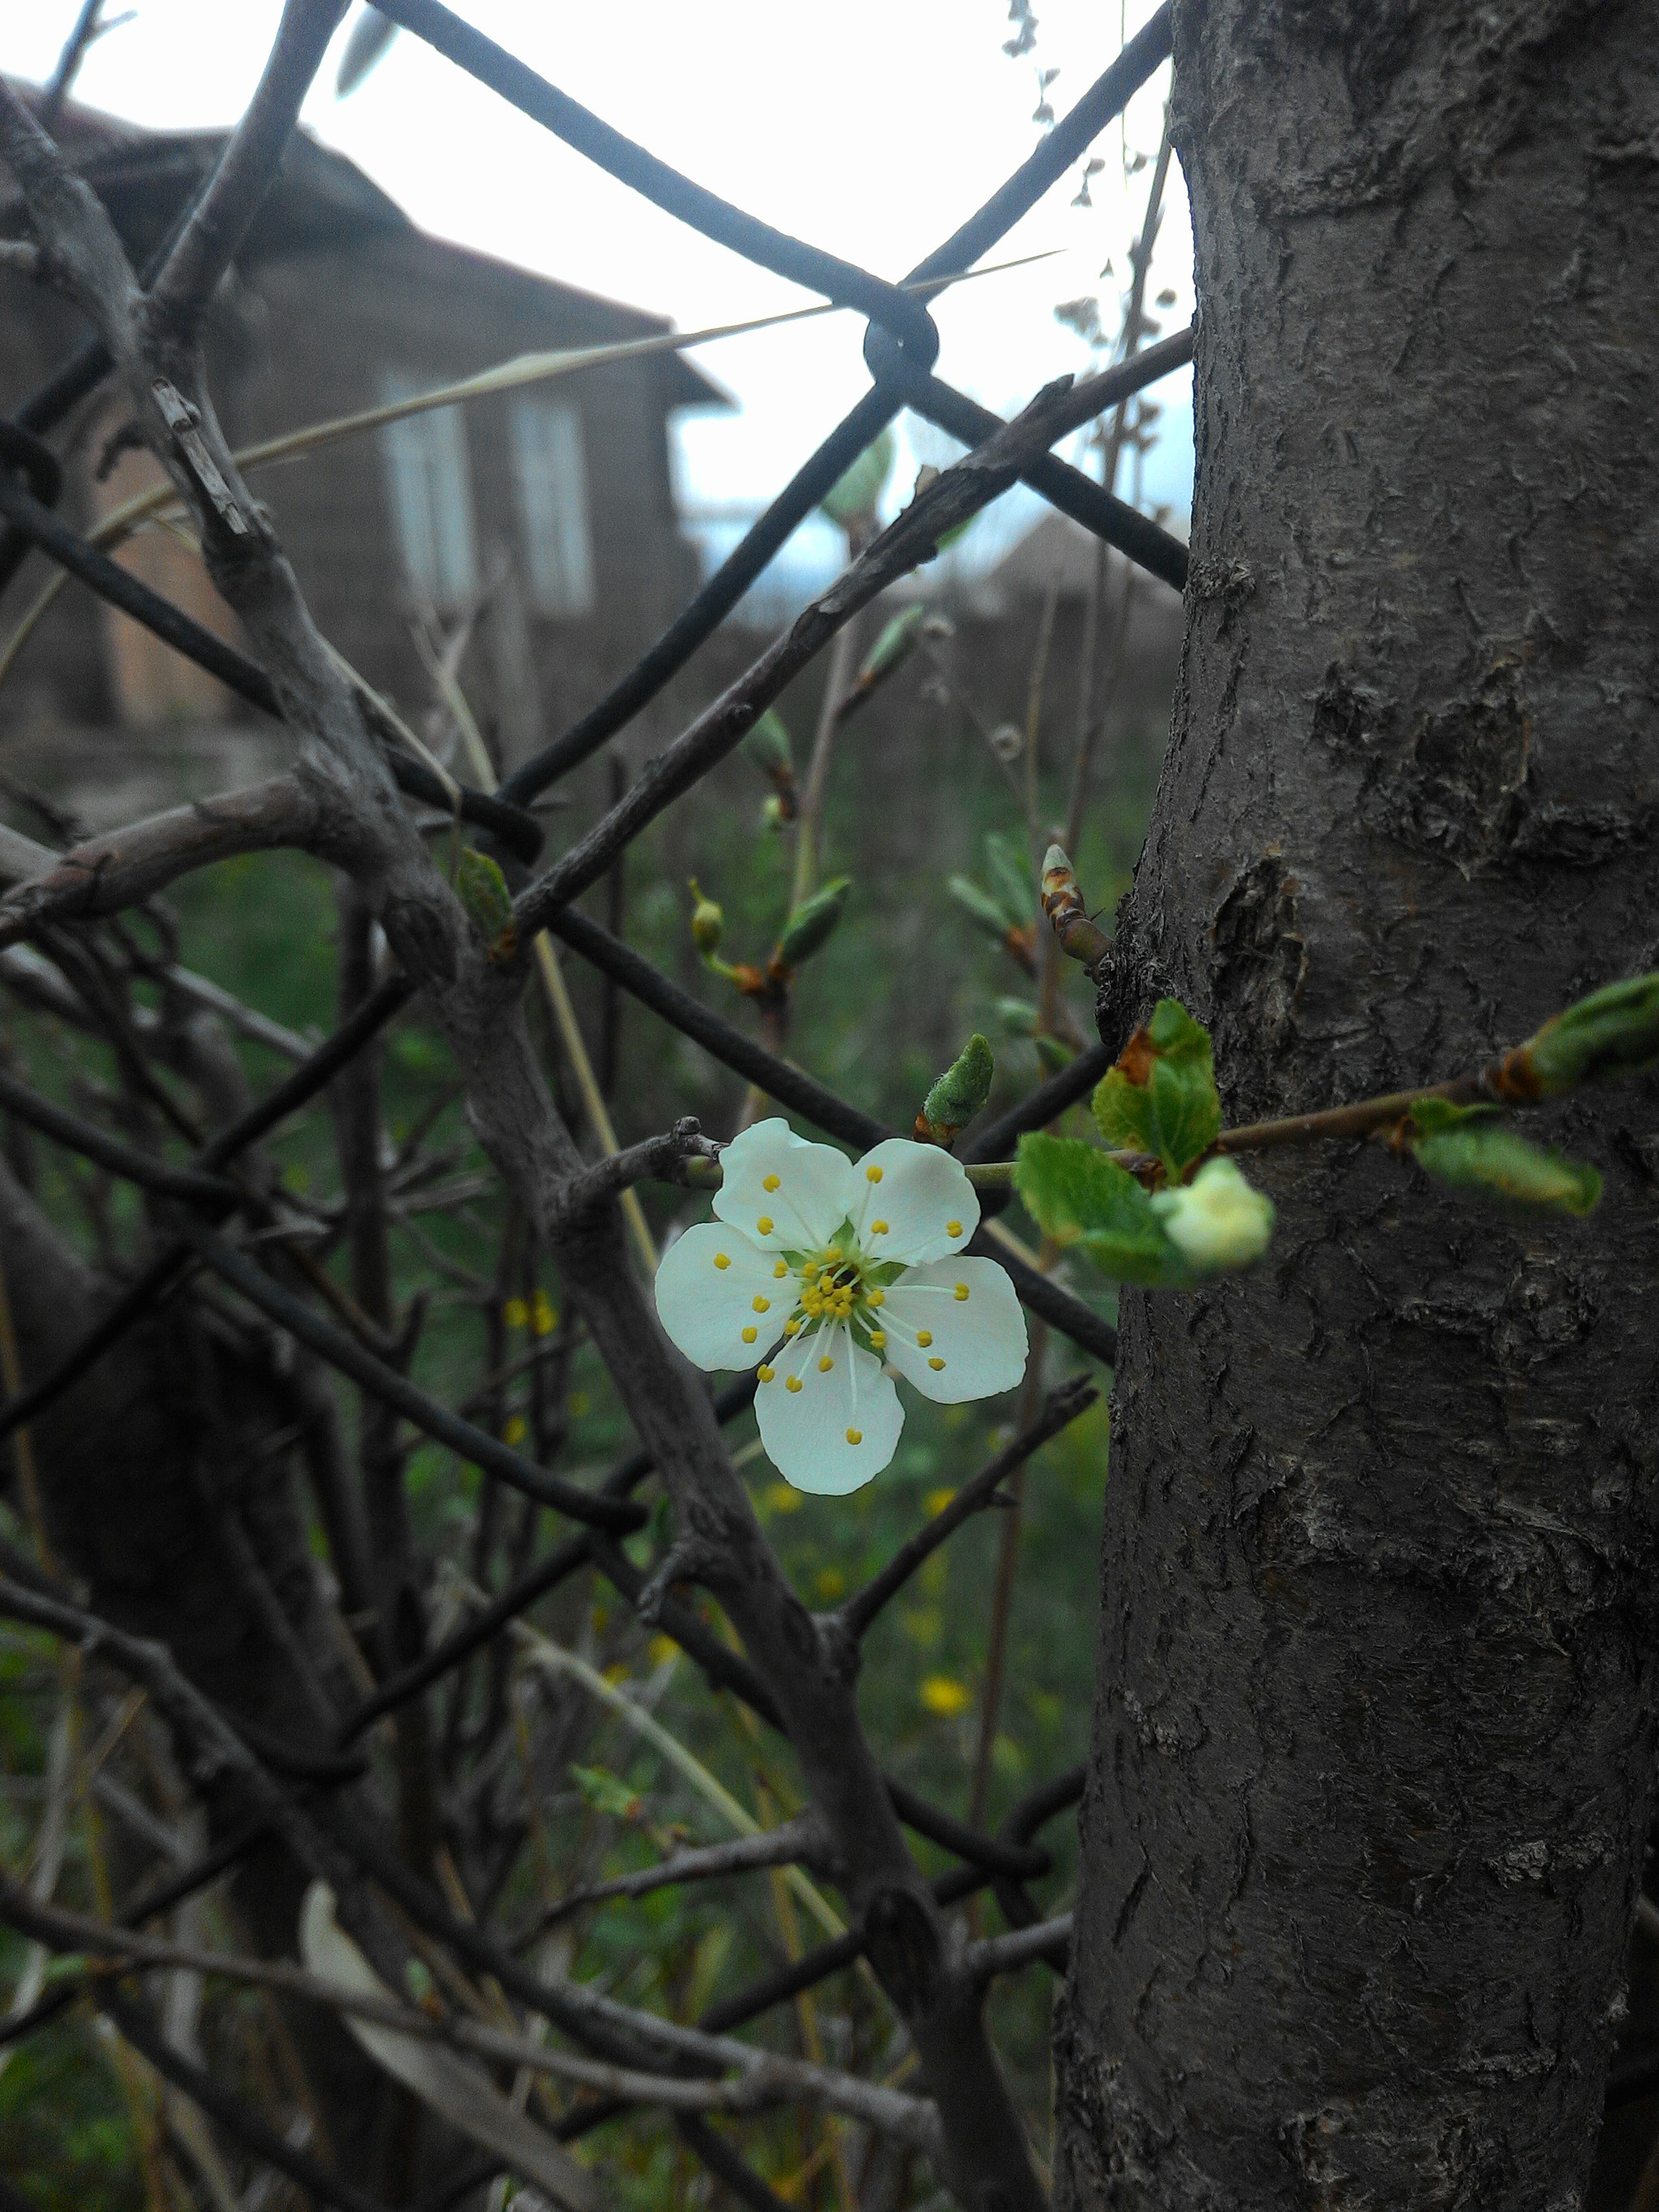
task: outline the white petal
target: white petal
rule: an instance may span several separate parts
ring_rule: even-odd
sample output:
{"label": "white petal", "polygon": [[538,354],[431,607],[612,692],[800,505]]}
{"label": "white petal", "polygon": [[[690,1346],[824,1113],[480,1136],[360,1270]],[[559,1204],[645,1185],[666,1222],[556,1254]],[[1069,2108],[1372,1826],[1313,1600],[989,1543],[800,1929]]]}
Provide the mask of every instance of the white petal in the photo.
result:
{"label": "white petal", "polygon": [[848,1163],[840,1152],[796,1136],[781,1117],[752,1125],[726,1147],[721,1155],[722,1186],[713,1202],[715,1214],[768,1249],[813,1249],[824,1246],[848,1216],[854,1190]]}
{"label": "white petal", "polygon": [[840,1495],[859,1488],[890,1464],[902,1426],[903,1413],[894,1385],[873,1355],[853,1346],[845,1328],[815,1332],[798,1351],[793,1347],[757,1392],[756,1410],[762,1443],[773,1462],[793,1486],[815,1494]]}
{"label": "white petal", "polygon": [[885,1139],[852,1166],[851,1177],[856,1194],[852,1219],[860,1246],[870,1257],[914,1264],[940,1258],[960,1249],[974,1233],[981,1213],[976,1194],[960,1164],[941,1148],[900,1139]]}
{"label": "white petal", "polygon": [[[912,1268],[887,1288],[882,1316],[886,1334],[885,1358],[921,1393],[938,1402],[956,1403],[1001,1393],[1016,1386],[1025,1370],[1028,1346],[1025,1321],[1012,1282],[1000,1265],[981,1257],[958,1256]],[[926,1346],[915,1341],[924,1332],[932,1339]],[[965,1300],[957,1295],[960,1285],[969,1292]]]}
{"label": "white petal", "polygon": [[[703,1224],[688,1230],[668,1249],[654,1278],[658,1313],[671,1340],[689,1359],[703,1370],[750,1367],[777,1343],[797,1300],[795,1278],[775,1279],[775,1257],[721,1224]],[[765,1300],[764,1310],[756,1310],[756,1300]],[[755,1331],[746,1341],[744,1330]]]}

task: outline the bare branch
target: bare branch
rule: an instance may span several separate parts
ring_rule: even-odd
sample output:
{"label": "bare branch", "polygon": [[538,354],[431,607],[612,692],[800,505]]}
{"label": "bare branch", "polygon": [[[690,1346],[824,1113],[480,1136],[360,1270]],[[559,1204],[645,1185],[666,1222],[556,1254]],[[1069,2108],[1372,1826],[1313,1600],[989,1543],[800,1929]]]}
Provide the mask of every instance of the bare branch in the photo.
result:
{"label": "bare branch", "polygon": [[36,1904],[18,1884],[0,1887],[0,1918],[58,1952],[88,1952],[110,1963],[105,1971],[181,1968],[283,1992],[410,2037],[572,2082],[611,2096],[681,2110],[752,2112],[787,2101],[843,2112],[927,2152],[937,2149],[939,2127],[931,2106],[917,2099],[732,2040],[671,2027],[656,2015],[599,2000],[594,2014],[684,2061],[694,2061],[715,2072],[739,2071],[737,2081],[689,2079],[591,2060],[460,2017],[416,2010],[390,1996],[361,1991],[283,1961],[258,1960],[144,1936],[61,1908]]}
{"label": "bare branch", "polygon": [[703,1135],[696,1118],[686,1115],[672,1130],[608,1156],[561,1189],[558,1202],[562,1212],[570,1221],[615,1198],[622,1191],[647,1180],[691,1187],[697,1180],[690,1171],[697,1163],[716,1164],[720,1146]]}
{"label": "bare branch", "polygon": [[538,1936],[583,1908],[617,1899],[635,1899],[661,1888],[795,1863],[819,1868],[823,1856],[825,1839],[820,1823],[810,1813],[753,1836],[739,1836],[708,1847],[676,1851],[658,1865],[568,1893],[539,1917],[526,1937]]}
{"label": "bare branch", "polygon": [[185,1221],[183,1238],[221,1279],[335,1368],[408,1419],[424,1433],[526,1494],[588,1527],[625,1531],[639,1527],[647,1517],[641,1509],[624,1500],[606,1498],[538,1465],[429,1397],[398,1372],[326,1323],[252,1262],[200,1223]]}
{"label": "bare branch", "polygon": [[303,100],[345,8],[347,0],[288,0],[272,51],[253,99],[226,148],[215,175],[150,291],[149,306],[157,325],[175,342],[191,335],[220,279],[230,265],[272,183]]}
{"label": "bare branch", "polygon": [[1069,1911],[1056,1917],[971,1946],[967,1955],[968,1971],[981,1984],[999,1976],[1017,1972],[1039,1960],[1062,1975],[1066,1968],[1073,1916]]}
{"label": "bare branch", "polygon": [[222,1210],[236,1206],[243,1194],[238,1186],[226,1179],[185,1168],[176,1168],[45,1098],[0,1066],[0,1106],[67,1147],[131,1182],[161,1194]]}
{"label": "bare branch", "polygon": [[240,854],[282,847],[313,850],[319,824],[319,794],[292,775],[282,775],[240,791],[195,801],[88,841],[58,857],[51,872],[25,884],[0,901],[0,948],[33,934],[48,923],[77,921],[122,911],[153,896],[181,876]]}

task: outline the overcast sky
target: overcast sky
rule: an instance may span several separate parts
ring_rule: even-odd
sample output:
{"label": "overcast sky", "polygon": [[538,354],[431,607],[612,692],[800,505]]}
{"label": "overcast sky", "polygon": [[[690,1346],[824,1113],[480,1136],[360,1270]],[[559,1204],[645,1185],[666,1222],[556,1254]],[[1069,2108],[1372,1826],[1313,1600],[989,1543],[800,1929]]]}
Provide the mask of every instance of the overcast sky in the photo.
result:
{"label": "overcast sky", "polygon": [[[993,191],[1037,143],[1038,68],[1057,70],[1046,95],[1061,117],[1152,9],[1152,0],[1039,0],[1036,50],[1010,60],[1008,0],[615,0],[554,7],[541,0],[461,0],[460,12],[574,96],[696,179],[775,224],[886,276],[899,276]],[[704,240],[613,181],[406,33],[343,102],[332,91],[337,44],[304,108],[305,125],[355,161],[428,230],[696,327],[805,303],[798,289]],[[1087,367],[1087,349],[1053,317],[1055,303],[1097,292],[1113,329],[1130,240],[1139,228],[1151,167],[1124,175],[1125,137],[1115,128],[1097,143],[1091,208],[1073,207],[1081,171],[1061,181],[988,259],[1060,250],[1061,257],[960,287],[937,303],[941,374],[1006,413],[1058,372]],[[867,386],[856,318],[839,316],[707,347],[701,362],[739,403],[738,413],[686,419],[678,455],[682,498],[691,508],[757,507]],[[279,0],[132,0],[134,20],[100,40],[85,61],[76,96],[102,110],[161,129],[221,126],[239,115],[256,81],[280,12]],[[37,82],[50,75],[78,0],[33,0],[4,9],[0,69]],[[1146,464],[1146,498],[1186,514],[1192,482],[1188,380],[1183,376],[1161,386],[1164,436]],[[1177,165],[1150,288],[1179,295],[1160,320],[1173,330],[1191,313],[1190,237]],[[1157,149],[1168,69],[1132,102],[1126,125],[1129,160]],[[1030,523],[1018,494],[982,526],[981,556]],[[901,465],[946,458],[936,434],[919,428]]]}

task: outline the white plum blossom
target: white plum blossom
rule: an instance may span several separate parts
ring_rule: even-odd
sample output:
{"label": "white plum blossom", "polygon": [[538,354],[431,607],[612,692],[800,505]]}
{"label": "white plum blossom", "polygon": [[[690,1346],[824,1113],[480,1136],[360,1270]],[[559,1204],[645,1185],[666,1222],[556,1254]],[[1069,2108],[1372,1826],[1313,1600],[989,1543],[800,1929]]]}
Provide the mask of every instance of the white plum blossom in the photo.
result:
{"label": "white plum blossom", "polygon": [[904,1415],[890,1370],[936,1402],[957,1403],[1009,1390],[1022,1378],[1028,1356],[1025,1322],[1007,1273],[993,1261],[961,1255],[979,1220],[978,1198],[960,1164],[940,1148],[893,1138],[856,1161],[797,1136],[776,1117],[750,1127],[724,1150],[715,1222],[690,1228],[671,1246],[656,1273],[657,1308],[670,1339],[703,1370],[743,1368],[757,1362],[757,1414],[764,1449],[790,1484],[805,1492],[841,1495],[861,1486],[891,1462]]}
{"label": "white plum blossom", "polygon": [[1200,1170],[1189,1185],[1155,1194],[1152,1201],[1164,1231],[1193,1269],[1206,1271],[1244,1267],[1261,1256],[1270,1242],[1275,1218],[1272,1202],[1250,1186],[1231,1160],[1224,1157],[1211,1159]]}

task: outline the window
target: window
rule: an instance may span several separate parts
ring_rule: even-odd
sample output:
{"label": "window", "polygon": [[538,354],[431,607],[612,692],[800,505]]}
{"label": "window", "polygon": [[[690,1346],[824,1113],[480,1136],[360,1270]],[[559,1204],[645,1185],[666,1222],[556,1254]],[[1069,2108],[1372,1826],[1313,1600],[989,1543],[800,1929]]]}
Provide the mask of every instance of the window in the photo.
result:
{"label": "window", "polygon": [[[390,477],[394,519],[404,562],[411,584],[436,608],[454,608],[477,597],[478,569],[465,427],[460,409],[453,407],[409,416],[385,426],[381,432]],[[382,400],[390,403],[410,397],[428,386],[404,372],[392,371],[381,379]]]}
{"label": "window", "polygon": [[512,434],[532,602],[538,613],[570,617],[589,614],[594,601],[592,551],[580,412],[573,406],[528,394],[515,400],[511,412]]}

